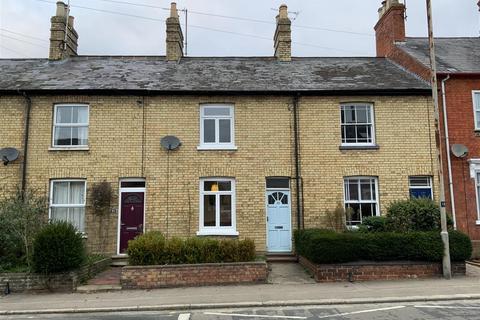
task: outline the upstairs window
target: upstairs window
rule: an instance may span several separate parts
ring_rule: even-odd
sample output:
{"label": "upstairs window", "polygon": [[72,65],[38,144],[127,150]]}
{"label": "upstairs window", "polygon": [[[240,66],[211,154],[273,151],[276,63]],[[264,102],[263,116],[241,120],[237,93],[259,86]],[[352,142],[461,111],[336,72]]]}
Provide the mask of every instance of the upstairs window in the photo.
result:
{"label": "upstairs window", "polygon": [[342,146],[369,146],[375,144],[374,119],[373,114],[373,106],[369,104],[347,104],[341,105],[341,124]]}
{"label": "upstairs window", "polygon": [[89,106],[87,105],[68,104],[68,105],[63,104],[59,105],[56,105],[54,109],[53,143],[53,147],[69,147],[73,148],[78,147],[88,147],[89,110]]}
{"label": "upstairs window", "polygon": [[202,105],[200,112],[200,149],[235,149],[234,142],[234,107],[227,105]]}
{"label": "upstairs window", "polygon": [[377,178],[373,177],[349,177],[344,179],[344,190],[345,194],[344,197],[345,209],[347,212],[347,225],[354,226],[362,223],[364,218],[379,215],[379,209],[377,191],[378,193],[378,185]]}
{"label": "upstairs window", "polygon": [[479,130],[480,132],[480,91],[473,91],[473,98],[474,112],[475,130]]}
{"label": "upstairs window", "polygon": [[85,180],[53,180],[51,183],[50,206],[50,219],[57,221],[65,221],[70,223],[77,228],[77,231],[84,232],[85,226],[86,185]]}
{"label": "upstairs window", "polygon": [[425,176],[411,176],[413,177],[409,177],[409,186],[410,198],[425,198],[432,199],[433,201],[432,179],[431,177]]}

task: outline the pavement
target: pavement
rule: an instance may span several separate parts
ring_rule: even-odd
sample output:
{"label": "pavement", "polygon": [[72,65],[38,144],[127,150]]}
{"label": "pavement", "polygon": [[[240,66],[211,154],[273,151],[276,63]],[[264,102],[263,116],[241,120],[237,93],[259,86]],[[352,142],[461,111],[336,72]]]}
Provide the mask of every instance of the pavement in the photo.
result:
{"label": "pavement", "polygon": [[[304,272],[297,283],[293,283],[284,275],[280,268],[286,273],[290,267],[279,265],[280,267],[273,266],[269,284],[254,285],[175,288],[152,290],[125,290],[109,292],[85,293],[11,294],[0,298],[0,315],[25,314],[52,314],[73,313],[147,311],[171,311],[228,308],[251,308],[342,305],[392,303],[464,300],[480,299],[480,284],[479,269],[474,266],[468,266],[467,276],[446,280],[440,278],[416,280],[378,281],[347,283],[310,283]],[[303,271],[295,264],[295,272]]]}

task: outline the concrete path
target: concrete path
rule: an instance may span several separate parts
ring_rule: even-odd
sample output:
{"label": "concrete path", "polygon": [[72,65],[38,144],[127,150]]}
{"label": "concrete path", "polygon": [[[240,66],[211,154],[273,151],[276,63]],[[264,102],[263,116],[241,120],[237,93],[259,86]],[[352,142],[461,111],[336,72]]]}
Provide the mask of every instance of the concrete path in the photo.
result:
{"label": "concrete path", "polygon": [[268,283],[273,284],[312,284],[316,282],[312,277],[301,265],[297,263],[287,262],[278,262],[274,263],[269,263],[269,274]]}
{"label": "concrete path", "polygon": [[349,283],[303,284],[272,284],[241,286],[223,286],[150,290],[140,290],[105,292],[101,292],[89,294],[75,293],[41,294],[13,294],[0,298],[0,314],[33,312],[34,313],[82,312],[95,311],[99,312],[112,311],[157,310],[174,310],[207,308],[261,306],[312,305],[354,303],[369,303],[442,300],[480,298],[480,277],[460,277],[450,280],[436,279],[420,280],[380,281]]}

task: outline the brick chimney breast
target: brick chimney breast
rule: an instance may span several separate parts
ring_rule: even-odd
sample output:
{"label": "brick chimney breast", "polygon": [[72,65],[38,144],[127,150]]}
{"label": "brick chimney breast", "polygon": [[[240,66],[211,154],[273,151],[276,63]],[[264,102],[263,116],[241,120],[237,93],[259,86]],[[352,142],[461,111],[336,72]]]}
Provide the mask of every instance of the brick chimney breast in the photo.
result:
{"label": "brick chimney breast", "polygon": [[376,51],[378,57],[388,57],[396,42],[405,42],[405,5],[397,0],[384,0],[378,11],[379,15],[379,20],[374,28],[376,33]]}
{"label": "brick chimney breast", "polygon": [[[69,10],[67,5],[64,2],[60,1],[56,5],[56,14],[51,18],[49,58],[51,60],[58,60],[65,59],[72,56],[77,56],[78,40],[78,34],[74,28],[74,17],[69,15]],[[67,36],[65,38],[65,32],[67,32]]]}
{"label": "brick chimney breast", "polygon": [[183,56],[183,43],[184,39],[180,23],[179,18],[177,7],[175,2],[172,2],[170,9],[170,17],[166,21],[166,61],[179,61]]}
{"label": "brick chimney breast", "polygon": [[276,18],[276,28],[274,36],[274,46],[275,52],[274,54],[278,61],[291,61],[291,21],[288,17],[288,10],[286,5],[282,4],[279,8],[279,13]]}

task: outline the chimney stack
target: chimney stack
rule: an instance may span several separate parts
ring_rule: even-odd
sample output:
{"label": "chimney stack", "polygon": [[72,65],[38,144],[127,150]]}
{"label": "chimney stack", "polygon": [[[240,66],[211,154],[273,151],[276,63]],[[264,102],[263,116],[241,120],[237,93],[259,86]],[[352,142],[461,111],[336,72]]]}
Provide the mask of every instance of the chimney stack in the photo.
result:
{"label": "chimney stack", "polygon": [[180,24],[176,3],[172,1],[170,9],[170,17],[166,21],[166,61],[178,61],[183,55],[183,39],[184,41],[182,30]]}
{"label": "chimney stack", "polygon": [[378,57],[388,57],[396,42],[404,42],[406,37],[405,34],[405,5],[396,0],[384,0],[378,11],[379,15],[379,20],[374,28],[376,33],[376,51]]}
{"label": "chimney stack", "polygon": [[77,56],[78,39],[78,35],[74,28],[74,17],[69,15],[69,7],[63,2],[57,2],[56,13],[51,19],[51,28],[49,56],[49,60],[58,60],[65,59],[72,56]]}
{"label": "chimney stack", "polygon": [[275,54],[274,54],[278,61],[291,61],[291,21],[288,17],[288,12],[286,4],[282,4],[279,9],[279,13],[276,18],[276,28],[274,38],[274,44]]}

